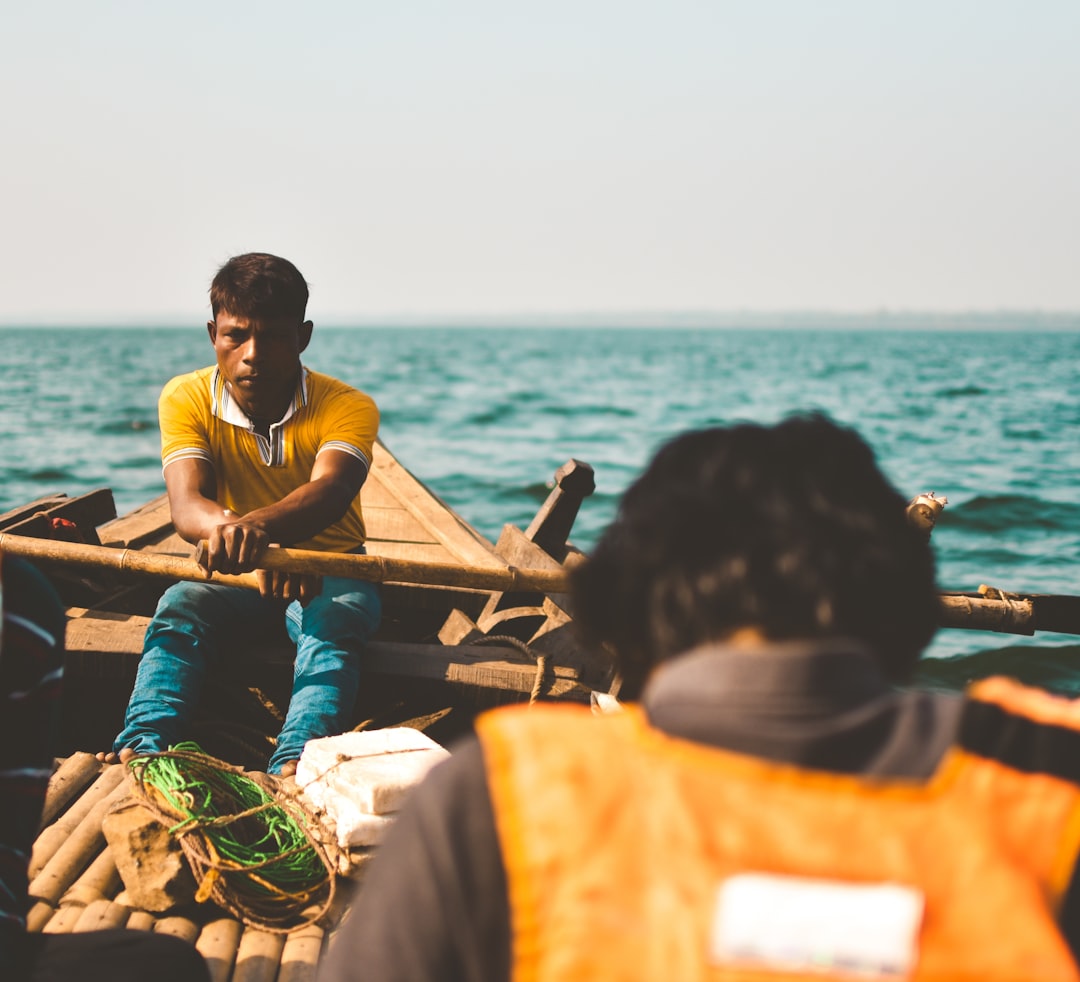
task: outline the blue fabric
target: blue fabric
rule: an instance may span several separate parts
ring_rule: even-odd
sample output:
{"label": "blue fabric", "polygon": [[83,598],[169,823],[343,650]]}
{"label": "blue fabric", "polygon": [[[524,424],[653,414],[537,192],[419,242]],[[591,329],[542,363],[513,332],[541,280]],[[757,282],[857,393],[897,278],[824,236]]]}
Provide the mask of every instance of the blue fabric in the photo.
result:
{"label": "blue fabric", "polygon": [[347,730],[359,686],[359,656],[363,643],[377,630],[381,617],[381,591],[377,584],[352,579],[325,577],[321,593],[303,608],[297,600],[285,606],[247,589],[184,581],[169,588],[162,596],[148,630],[123,729],[114,742],[114,751],[129,747],[139,753],[158,752],[184,740],[208,667],[229,656],[234,647],[271,637],[284,624],[297,649],[292,693],[286,718],[267,770],[276,775],[284,763],[298,759],[306,741]]}

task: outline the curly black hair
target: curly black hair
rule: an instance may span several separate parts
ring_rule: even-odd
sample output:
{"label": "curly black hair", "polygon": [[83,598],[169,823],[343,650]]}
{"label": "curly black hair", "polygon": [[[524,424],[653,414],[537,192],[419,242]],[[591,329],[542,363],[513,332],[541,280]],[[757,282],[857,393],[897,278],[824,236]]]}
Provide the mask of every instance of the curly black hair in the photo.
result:
{"label": "curly black hair", "polygon": [[742,627],[754,627],[771,640],[846,636],[866,642],[893,681],[905,681],[936,629],[938,605],[933,554],[924,534],[910,527],[905,516],[905,501],[879,469],[871,449],[858,434],[819,414],[793,415],[773,427],[749,423],[688,432],[666,443],[622,498],[617,515],[586,561],[571,574],[575,624],[588,643],[611,645],[623,678],[622,694],[635,697],[653,665],[707,642],[719,640]]}

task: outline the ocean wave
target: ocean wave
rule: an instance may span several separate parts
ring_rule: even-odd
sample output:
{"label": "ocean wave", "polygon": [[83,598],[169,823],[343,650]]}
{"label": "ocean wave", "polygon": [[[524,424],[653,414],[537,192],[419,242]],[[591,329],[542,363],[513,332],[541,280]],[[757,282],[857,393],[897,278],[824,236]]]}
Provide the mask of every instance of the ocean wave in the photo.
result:
{"label": "ocean wave", "polygon": [[934,397],[948,399],[985,396],[989,394],[990,390],[982,386],[970,384],[962,386],[947,388],[939,390],[934,393]]}
{"label": "ocean wave", "polygon": [[958,691],[975,680],[996,675],[1005,675],[1027,684],[1041,687],[1064,695],[1080,696],[1080,644],[1071,643],[1058,646],[1028,646],[1012,645],[994,649],[985,649],[948,658],[925,658],[920,661],[914,680],[916,684],[932,688]]}
{"label": "ocean wave", "polygon": [[610,417],[633,418],[638,415],[636,410],[621,406],[610,404],[589,404],[589,405],[569,403],[564,404],[553,403],[546,406],[541,407],[539,411],[547,416],[568,417],[580,416],[584,418],[593,419],[600,417]]}
{"label": "ocean wave", "polygon": [[1002,434],[1004,438],[1012,440],[1036,442],[1047,440],[1046,434],[1042,430],[1030,429],[1019,429],[1006,426],[1003,430]]}
{"label": "ocean wave", "polygon": [[852,362],[828,364],[811,372],[814,378],[824,380],[847,374],[856,374],[870,371],[872,367],[868,361],[862,360]]}
{"label": "ocean wave", "polygon": [[1080,526],[1080,503],[1050,501],[1038,496],[1001,494],[997,495],[978,495],[966,502],[948,506],[939,520],[940,527],[986,533],[1022,529],[1040,529],[1061,530],[1074,529]]}
{"label": "ocean wave", "polygon": [[134,432],[144,432],[150,430],[157,430],[159,424],[155,416],[145,416],[140,418],[113,420],[103,423],[96,428],[97,433],[103,435],[124,435]]}

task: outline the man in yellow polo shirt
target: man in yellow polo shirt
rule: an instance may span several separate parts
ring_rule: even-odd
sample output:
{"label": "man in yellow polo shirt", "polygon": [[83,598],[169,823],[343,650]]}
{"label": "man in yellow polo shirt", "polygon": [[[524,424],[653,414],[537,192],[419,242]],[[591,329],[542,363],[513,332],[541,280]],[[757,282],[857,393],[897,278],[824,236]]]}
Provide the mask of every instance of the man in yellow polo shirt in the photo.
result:
{"label": "man in yellow polo shirt", "polygon": [[138,753],[156,752],[183,739],[207,667],[253,627],[281,617],[297,649],[295,679],[287,716],[268,766],[269,773],[291,776],[306,741],[345,729],[359,684],[359,649],[380,624],[381,606],[378,586],[360,581],[259,570],[259,562],[270,543],[337,552],[363,552],[365,531],[359,493],[369,469],[380,416],[370,396],[301,364],[314,327],[306,317],[308,286],[293,263],[270,254],[254,253],[232,257],[217,273],[209,290],[213,319],[207,325],[217,364],[173,379],[163,389],[159,405],[164,474],[174,525],[184,540],[209,543],[204,564],[209,571],[232,574],[258,570],[261,592],[185,581],[166,591],[151,622],[123,730],[104,759],[125,761]]}

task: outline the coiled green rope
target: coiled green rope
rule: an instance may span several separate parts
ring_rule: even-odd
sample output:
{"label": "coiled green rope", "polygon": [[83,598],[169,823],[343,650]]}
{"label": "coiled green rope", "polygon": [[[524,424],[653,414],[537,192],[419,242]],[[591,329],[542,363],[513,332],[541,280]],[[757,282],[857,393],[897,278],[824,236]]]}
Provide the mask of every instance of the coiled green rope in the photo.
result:
{"label": "coiled green rope", "polygon": [[198,884],[196,901],[212,900],[250,925],[277,933],[286,933],[317,921],[329,908],[333,899],[335,874],[333,865],[308,829],[309,820],[296,805],[225,762],[204,754],[195,743],[181,743],[165,752],[134,758],[130,763],[137,795],[179,841]]}

